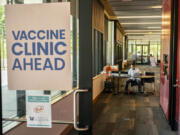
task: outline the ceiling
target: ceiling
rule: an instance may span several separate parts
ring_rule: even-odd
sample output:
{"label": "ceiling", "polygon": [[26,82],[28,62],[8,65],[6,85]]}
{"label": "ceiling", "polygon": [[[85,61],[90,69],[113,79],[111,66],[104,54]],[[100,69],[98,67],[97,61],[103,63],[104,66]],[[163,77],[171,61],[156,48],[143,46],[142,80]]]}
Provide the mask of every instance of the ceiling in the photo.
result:
{"label": "ceiling", "polygon": [[160,40],[161,35],[161,31],[162,7],[162,0],[108,0],[109,3],[112,7],[112,9],[117,17],[118,17],[121,24],[125,31],[128,36],[129,39],[145,39]]}

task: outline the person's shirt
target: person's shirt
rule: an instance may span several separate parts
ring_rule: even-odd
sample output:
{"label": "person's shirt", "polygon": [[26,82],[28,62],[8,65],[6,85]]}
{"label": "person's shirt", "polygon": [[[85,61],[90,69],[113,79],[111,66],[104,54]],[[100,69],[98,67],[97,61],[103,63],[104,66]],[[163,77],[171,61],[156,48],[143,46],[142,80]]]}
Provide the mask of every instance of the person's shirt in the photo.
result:
{"label": "person's shirt", "polygon": [[111,72],[111,66],[107,66],[106,69],[107,74],[109,72]]}
{"label": "person's shirt", "polygon": [[105,70],[106,70],[106,77],[110,77],[108,76],[110,75],[112,71],[111,66],[107,66]]}
{"label": "person's shirt", "polygon": [[140,74],[139,70],[130,68],[128,72],[128,74],[130,77],[130,79],[135,80],[135,79],[139,79],[140,78]]}

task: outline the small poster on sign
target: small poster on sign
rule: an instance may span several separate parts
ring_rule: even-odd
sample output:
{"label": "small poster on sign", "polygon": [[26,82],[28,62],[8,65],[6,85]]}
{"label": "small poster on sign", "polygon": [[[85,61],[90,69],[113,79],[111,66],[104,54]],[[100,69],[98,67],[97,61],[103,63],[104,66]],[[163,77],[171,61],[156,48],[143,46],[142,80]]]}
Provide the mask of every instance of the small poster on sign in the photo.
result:
{"label": "small poster on sign", "polygon": [[52,126],[51,109],[50,96],[38,96],[28,95],[26,99],[26,113],[27,123],[27,127],[31,127],[46,128],[51,128]]}

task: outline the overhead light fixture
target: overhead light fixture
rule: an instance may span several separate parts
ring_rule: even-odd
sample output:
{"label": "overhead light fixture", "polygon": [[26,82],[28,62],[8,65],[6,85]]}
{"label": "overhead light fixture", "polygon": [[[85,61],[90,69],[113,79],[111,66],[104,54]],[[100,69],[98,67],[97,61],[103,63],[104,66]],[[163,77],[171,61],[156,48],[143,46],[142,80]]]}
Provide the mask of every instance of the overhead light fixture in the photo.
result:
{"label": "overhead light fixture", "polygon": [[156,6],[150,6],[150,8],[154,8],[157,9],[162,8],[162,5],[158,5]]}
{"label": "overhead light fixture", "polygon": [[131,2],[133,0],[121,0],[124,2]]}
{"label": "overhead light fixture", "polygon": [[143,35],[141,34],[148,35],[161,35],[161,33],[154,33],[150,32],[148,33],[125,33],[128,35]]}
{"label": "overhead light fixture", "polygon": [[167,19],[171,17],[168,15],[163,15],[162,18],[165,19]]}
{"label": "overhead light fixture", "polygon": [[162,24],[165,25],[169,25],[171,23],[168,21],[162,21]]}
{"label": "overhead light fixture", "polygon": [[141,24],[163,24],[160,22],[136,22],[138,23],[134,22],[136,23],[120,23],[123,25],[128,25]]}
{"label": "overhead light fixture", "polygon": [[161,27],[148,27],[146,28],[153,29],[161,29]]}
{"label": "overhead light fixture", "polygon": [[133,31],[131,32],[135,31],[136,32],[141,31],[145,31],[149,32],[150,31],[155,31],[153,32],[157,31],[161,31],[161,29],[157,30],[124,30],[127,32]]}
{"label": "overhead light fixture", "polygon": [[116,18],[127,19],[132,19],[145,18],[162,18],[162,16],[119,16]]}

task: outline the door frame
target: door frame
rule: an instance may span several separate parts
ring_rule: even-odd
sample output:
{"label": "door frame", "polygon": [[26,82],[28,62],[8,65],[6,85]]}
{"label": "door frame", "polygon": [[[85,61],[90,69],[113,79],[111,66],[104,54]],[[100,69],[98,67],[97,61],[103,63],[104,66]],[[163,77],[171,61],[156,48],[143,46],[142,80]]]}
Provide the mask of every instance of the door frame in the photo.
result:
{"label": "door frame", "polygon": [[178,128],[178,122],[176,120],[176,89],[177,88],[172,85],[176,84],[176,80],[177,66],[177,50],[178,28],[178,0],[172,0],[172,6],[171,11],[172,9],[171,16],[171,38],[170,55],[170,69],[169,92],[169,123],[171,127],[172,130],[177,130]]}
{"label": "door frame", "polygon": [[79,93],[79,127],[82,128],[86,127],[88,124],[88,130],[86,131],[81,131],[80,130],[79,135],[92,135],[92,76],[92,60],[93,56],[92,51],[92,1],[90,0],[79,0],[79,89],[88,89],[88,92],[84,93]]}

